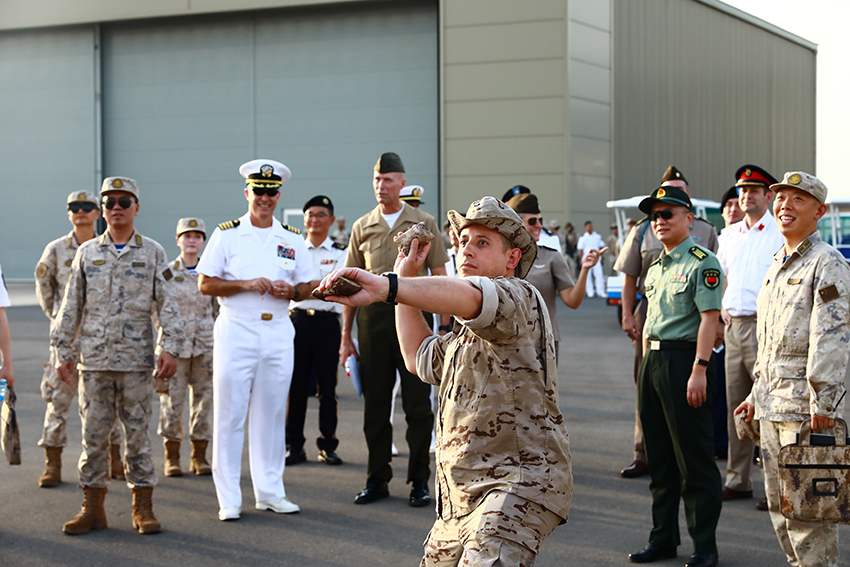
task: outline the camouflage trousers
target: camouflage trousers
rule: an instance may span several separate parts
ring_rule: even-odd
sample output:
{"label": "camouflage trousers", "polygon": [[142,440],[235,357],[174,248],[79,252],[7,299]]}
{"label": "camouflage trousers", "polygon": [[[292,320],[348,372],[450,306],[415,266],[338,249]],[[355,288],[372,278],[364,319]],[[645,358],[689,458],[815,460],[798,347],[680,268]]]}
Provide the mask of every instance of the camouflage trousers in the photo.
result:
{"label": "camouflage trousers", "polygon": [[80,399],[80,410],[83,431],[82,452],[79,463],[80,485],[101,488],[107,486],[109,475],[109,432],[117,416],[123,425],[126,437],[124,468],[129,487],[155,486],[157,482],[151,450],[151,443],[148,430],[152,409],[153,380],[151,371],[118,372],[114,371],[85,371],[81,371]]}
{"label": "camouflage trousers", "polygon": [[764,470],[765,488],[771,521],[782,549],[785,553],[789,564],[796,567],[834,567],[838,565],[838,533],[836,524],[826,523],[811,523],[788,519],[781,514],[778,463],[779,450],[782,446],[794,443],[802,422],[778,422],[760,421],[760,444]]}
{"label": "camouflage trousers", "polygon": [[160,416],[158,433],[168,441],[182,441],[184,437],[183,418],[187,389],[190,389],[190,413],[189,430],[191,440],[211,440],[212,434],[210,415],[213,407],[212,354],[186,358],[176,358],[177,368],[175,375],[168,382],[168,393],[160,393]]}
{"label": "camouflage trousers", "polygon": [[[38,445],[42,447],[65,447],[67,443],[66,428],[72,402],[78,388],[79,374],[75,364],[70,385],[60,380],[57,375],[55,354],[52,348],[49,361],[45,366],[41,386],[42,397],[47,404],[44,420],[43,433]],[[110,443],[121,445],[121,429],[117,420],[113,425],[110,436]]]}
{"label": "camouflage trousers", "polygon": [[425,548],[420,567],[452,567],[456,566],[497,567],[511,566],[520,567],[532,567],[542,543],[563,519],[540,505],[503,491],[492,491],[485,497],[474,511],[465,516],[447,521],[438,518],[425,541]]}

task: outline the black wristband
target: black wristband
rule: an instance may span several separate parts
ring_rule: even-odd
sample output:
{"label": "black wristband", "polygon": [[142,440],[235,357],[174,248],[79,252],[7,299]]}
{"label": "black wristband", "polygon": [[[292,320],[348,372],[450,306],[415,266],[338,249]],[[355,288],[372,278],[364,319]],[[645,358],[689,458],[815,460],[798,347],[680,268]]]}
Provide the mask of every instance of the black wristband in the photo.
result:
{"label": "black wristband", "polygon": [[389,284],[389,288],[387,298],[384,302],[392,305],[396,305],[395,299],[397,295],[398,289],[398,277],[396,273],[392,272],[386,272],[381,275],[388,278]]}
{"label": "black wristband", "polygon": [[701,359],[698,357],[695,358],[695,363],[702,366],[706,367],[709,366],[709,360]]}
{"label": "black wristband", "polygon": [[294,287],[294,293],[292,299],[293,300],[297,300],[300,294],[300,291],[298,290],[297,285],[292,287]]}
{"label": "black wristband", "polygon": [[440,331],[452,332],[452,326],[450,325],[440,325],[438,329]]}

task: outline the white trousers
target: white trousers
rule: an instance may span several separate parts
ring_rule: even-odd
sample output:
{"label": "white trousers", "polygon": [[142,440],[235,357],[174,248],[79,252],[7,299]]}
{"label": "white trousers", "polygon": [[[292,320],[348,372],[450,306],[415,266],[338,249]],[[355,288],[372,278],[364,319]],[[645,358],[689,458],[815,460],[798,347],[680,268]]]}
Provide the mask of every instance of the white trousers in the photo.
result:
{"label": "white trousers", "polygon": [[284,471],[286,438],[285,433],[287,402],[292,375],[294,355],[292,324],[286,312],[274,313],[272,320],[262,321],[260,313],[222,308],[214,328],[214,362],[213,366],[214,400],[212,467],[219,507],[241,507],[242,501],[240,482],[245,419],[249,413],[249,458],[255,501],[262,502],[276,500],[286,495],[282,477]]}
{"label": "white trousers", "polygon": [[603,274],[603,266],[598,262],[594,267],[589,270],[586,282],[586,293],[587,297],[594,297],[594,286],[597,294],[600,297],[606,297],[604,277]]}

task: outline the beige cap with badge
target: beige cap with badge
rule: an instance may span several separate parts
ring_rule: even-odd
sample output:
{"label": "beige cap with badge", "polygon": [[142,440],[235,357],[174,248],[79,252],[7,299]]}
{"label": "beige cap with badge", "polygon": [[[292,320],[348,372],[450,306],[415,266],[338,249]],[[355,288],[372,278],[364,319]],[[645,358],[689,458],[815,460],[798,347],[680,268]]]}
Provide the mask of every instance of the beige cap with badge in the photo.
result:
{"label": "beige cap with badge", "polygon": [[67,202],[66,204],[79,203],[86,203],[86,202],[94,204],[97,206],[99,205],[99,201],[96,196],[92,192],[86,191],[75,191],[68,195]]}
{"label": "beige cap with badge", "polygon": [[130,178],[124,177],[107,177],[103,182],[101,187],[100,194],[103,195],[113,192],[121,191],[126,192],[134,196],[138,202],[139,198],[139,190],[136,181]]}
{"label": "beige cap with badge", "polygon": [[200,232],[206,236],[204,221],[199,218],[190,217],[179,219],[176,230],[176,235],[179,236],[184,233],[192,231]]}
{"label": "beige cap with badge", "polygon": [[770,186],[770,190],[775,192],[784,188],[793,188],[801,190],[810,194],[816,198],[821,203],[825,203],[828,191],[825,185],[817,178],[805,172],[799,171],[793,172],[786,172],[782,181]]}

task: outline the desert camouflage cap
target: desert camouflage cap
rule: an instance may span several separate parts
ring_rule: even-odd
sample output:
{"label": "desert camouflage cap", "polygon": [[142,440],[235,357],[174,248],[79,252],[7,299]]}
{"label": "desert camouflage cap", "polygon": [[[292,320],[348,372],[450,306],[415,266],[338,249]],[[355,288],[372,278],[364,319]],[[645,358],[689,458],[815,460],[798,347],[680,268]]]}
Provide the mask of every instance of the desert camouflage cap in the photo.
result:
{"label": "desert camouflage cap", "polygon": [[139,201],[139,190],[136,181],[130,178],[124,177],[107,177],[103,182],[101,187],[100,194],[104,195],[110,192],[123,191],[131,194]]}
{"label": "desert camouflage cap", "polygon": [[84,203],[86,202],[95,204],[97,207],[100,204],[98,199],[95,194],[89,191],[75,191],[68,195],[67,202],[66,204],[77,203]]}
{"label": "desert camouflage cap", "polygon": [[827,197],[828,191],[825,185],[817,178],[805,172],[799,171],[794,171],[790,172],[786,172],[782,181],[770,186],[770,190],[775,192],[784,188],[793,188],[802,190],[814,196],[820,203],[825,203]]}
{"label": "desert camouflage cap", "polygon": [[176,230],[176,235],[178,236],[186,232],[194,231],[202,233],[206,236],[204,221],[202,219],[193,217],[188,217],[179,219]]}
{"label": "desert camouflage cap", "polygon": [[537,245],[531,233],[527,230],[518,214],[511,208],[501,201],[491,196],[487,196],[471,204],[465,217],[453,209],[446,215],[454,231],[459,235],[462,229],[471,224],[481,224],[504,235],[513,246],[520,249],[522,254],[520,262],[515,271],[516,277],[525,278],[537,256]]}

